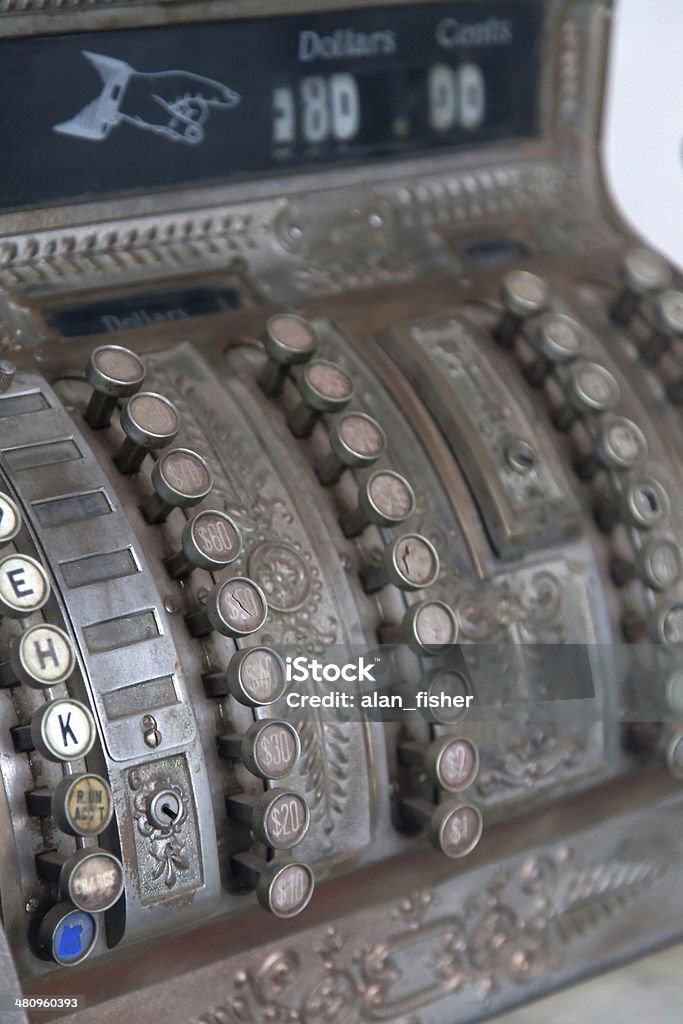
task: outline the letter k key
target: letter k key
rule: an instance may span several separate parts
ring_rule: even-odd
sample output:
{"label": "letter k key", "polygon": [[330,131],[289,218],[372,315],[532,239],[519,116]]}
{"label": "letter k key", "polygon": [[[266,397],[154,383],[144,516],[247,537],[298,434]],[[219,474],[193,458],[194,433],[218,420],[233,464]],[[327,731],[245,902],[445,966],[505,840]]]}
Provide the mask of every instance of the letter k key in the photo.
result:
{"label": "letter k key", "polygon": [[71,726],[70,722],[72,713],[68,712],[65,720],[60,712],[58,719],[61,731],[63,746],[67,749],[70,737],[74,745],[78,746],[78,740]]}

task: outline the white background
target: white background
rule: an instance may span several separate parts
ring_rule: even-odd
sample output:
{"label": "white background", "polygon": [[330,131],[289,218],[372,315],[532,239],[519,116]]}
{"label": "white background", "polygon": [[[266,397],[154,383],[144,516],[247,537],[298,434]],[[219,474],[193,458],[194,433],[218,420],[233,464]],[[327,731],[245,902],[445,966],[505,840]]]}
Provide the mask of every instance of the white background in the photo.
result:
{"label": "white background", "polygon": [[616,0],[603,141],[603,157],[608,185],[619,208],[639,234],[683,268],[683,0]]}

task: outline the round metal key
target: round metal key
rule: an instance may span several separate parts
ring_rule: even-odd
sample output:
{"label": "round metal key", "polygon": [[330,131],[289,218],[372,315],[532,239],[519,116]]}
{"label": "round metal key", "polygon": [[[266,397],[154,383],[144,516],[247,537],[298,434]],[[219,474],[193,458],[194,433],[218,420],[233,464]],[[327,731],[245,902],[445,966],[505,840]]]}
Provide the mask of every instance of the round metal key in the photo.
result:
{"label": "round metal key", "polygon": [[421,601],[412,605],[405,614],[402,625],[403,634],[408,644],[427,654],[443,653],[457,642],[459,630],[456,618],[450,607],[441,601]]}
{"label": "round metal key", "polygon": [[344,534],[349,537],[358,535],[369,523],[380,527],[389,527],[402,524],[413,514],[415,506],[415,497],[412,487],[404,477],[392,470],[379,470],[372,473],[366,482],[359,487],[358,496],[358,508],[343,518],[341,524]]}
{"label": "round metal key", "polygon": [[390,557],[386,563],[389,580],[403,589],[419,589],[428,587],[434,583],[439,573],[439,559],[435,549],[428,539],[418,534],[405,534],[392,546]]}
{"label": "round metal key", "polygon": [[277,850],[287,850],[298,844],[307,833],[310,823],[310,811],[304,798],[295,792],[274,787],[259,798],[243,795],[226,798],[226,809],[230,816],[248,825],[256,838],[265,845]]}
{"label": "round metal key", "polygon": [[274,789],[268,792],[256,805],[251,823],[252,830],[257,838],[266,845],[277,850],[287,850],[297,845],[307,833],[310,823],[310,812],[306,801],[298,794],[291,791]]}
{"label": "round metal key", "polygon": [[348,403],[352,397],[354,392],[353,382],[348,373],[336,364],[323,360],[317,360],[310,363],[304,368],[299,385],[302,397],[309,406],[317,411],[323,412],[340,411],[340,403]]}
{"label": "round metal key", "polygon": [[235,733],[219,736],[218,741],[218,750],[219,756],[234,760],[241,760],[251,773],[266,780],[279,780],[285,778],[292,772],[301,752],[301,746],[298,733],[288,722],[269,719],[254,722],[243,735]]}
{"label": "round metal key", "polygon": [[573,364],[570,373],[569,387],[568,394],[571,402],[579,412],[591,414],[610,411],[618,403],[621,394],[619,385],[612,373],[601,365],[593,362],[581,361]]}
{"label": "round metal key", "polygon": [[532,343],[539,354],[552,363],[566,363],[578,357],[586,345],[586,335],[584,330],[578,322],[565,314],[555,313],[548,313],[541,316],[531,338]]}
{"label": "round metal key", "polygon": [[234,562],[240,555],[242,548],[242,539],[241,534],[234,522],[226,513],[215,510],[203,510],[196,515],[184,527],[181,540],[181,550],[165,561],[166,568],[172,577],[178,579],[187,578],[196,567],[211,572],[215,572]]}
{"label": "round metal key", "polygon": [[179,429],[180,423],[178,413],[174,405],[162,395],[150,392],[139,392],[130,399],[122,410],[120,422],[126,438],[114,458],[114,462],[122,473],[129,474],[138,471],[146,454],[150,451],[166,447],[173,441]]}
{"label": "round metal key", "polygon": [[668,770],[675,779],[683,780],[683,732],[678,732],[669,739],[666,749],[665,756],[665,760]]}
{"label": "round metal key", "polygon": [[316,347],[317,341],[315,330],[313,326],[309,321],[298,315],[289,313],[273,315],[268,321],[264,338],[264,344],[270,357],[279,361],[293,363],[304,361],[311,356]]}
{"label": "round metal key", "polygon": [[0,559],[0,613],[12,618],[24,618],[41,609],[49,599],[51,590],[49,581],[45,570],[41,564],[29,556],[21,554],[9,554]]}
{"label": "round metal key", "polygon": [[457,793],[469,787],[475,781],[479,768],[479,753],[476,745],[467,739],[449,737],[436,740],[426,751],[425,765],[428,775],[438,787],[450,793]]}
{"label": "round metal key", "polygon": [[683,291],[672,289],[668,289],[658,296],[654,308],[656,328],[669,338],[683,337]]}
{"label": "round metal key", "polygon": [[683,649],[683,603],[678,602],[660,609],[655,618],[655,639],[669,649],[678,651]]}
{"label": "round metal key", "polygon": [[188,625],[195,636],[203,636],[214,630],[222,635],[237,638],[244,637],[256,632],[264,625],[268,612],[266,597],[260,587],[252,580],[245,577],[235,577],[217,585],[208,595],[205,609],[195,613],[187,618]]}
{"label": "round metal key", "polygon": [[259,379],[260,385],[267,394],[274,394],[280,389],[289,366],[302,363],[312,358],[317,346],[317,337],[313,325],[307,320],[295,314],[281,313],[273,316],[268,320],[262,339],[268,358]]}
{"label": "round metal key", "polygon": [[503,277],[501,288],[501,296],[505,309],[504,313],[493,331],[493,337],[502,347],[511,347],[525,320],[540,314],[547,308],[550,296],[550,290],[546,281],[534,274],[523,270],[511,270]]}
{"label": "round metal key", "polygon": [[105,830],[112,819],[114,807],[111,789],[108,782],[100,776],[92,773],[80,773],[67,776],[59,782],[52,796],[52,815],[58,828],[68,835],[88,837],[97,836]]}
{"label": "round metal key", "polygon": [[9,658],[12,670],[20,682],[37,689],[58,685],[66,681],[75,669],[76,661],[74,650],[70,638],[62,629],[50,624],[38,624],[13,639],[10,645]]}
{"label": "round metal key", "polygon": [[679,717],[683,717],[683,669],[677,669],[667,678],[664,689],[666,705],[672,715]]}
{"label": "round metal key", "polygon": [[400,524],[411,516],[415,507],[415,497],[412,487],[400,474],[387,470],[373,472],[359,496],[360,509],[369,519],[379,525],[387,526]]}
{"label": "round metal key", "polygon": [[383,430],[372,417],[359,413],[349,413],[340,418],[331,436],[333,448],[338,457],[347,465],[368,465],[370,460],[376,460],[383,452],[386,444],[386,440]]}
{"label": "round metal key", "polygon": [[140,506],[148,523],[156,524],[164,522],[173,507],[190,508],[202,501],[209,493],[213,485],[213,478],[206,461],[197,453],[188,449],[174,449],[163,454],[155,464],[151,476],[155,492]]}
{"label": "round metal key", "polygon": [[354,395],[354,386],[350,377],[339,365],[323,360],[313,360],[305,366],[298,381],[298,385],[302,400],[292,411],[286,420],[295,437],[300,438],[309,436],[315,424],[322,414],[339,412],[348,405]]}
{"label": "round metal key", "polygon": [[384,550],[382,566],[370,568],[360,575],[366,592],[372,593],[391,583],[403,590],[410,591],[427,588],[433,584],[438,577],[440,569],[439,557],[434,547],[427,538],[419,534],[405,534]]}
{"label": "round metal key", "polygon": [[667,287],[671,279],[671,271],[665,260],[658,254],[643,247],[635,247],[626,254],[620,269],[621,276],[626,286],[638,294],[645,294],[659,291]]}
{"label": "round metal key", "polygon": [[8,495],[0,492],[0,548],[12,542],[18,535],[23,525],[21,514],[17,505]]}
{"label": "round metal key", "polygon": [[129,349],[115,345],[103,345],[95,349],[90,357],[86,374],[87,379],[93,388],[102,393],[123,397],[131,396],[139,390],[145,377],[145,368],[140,358]]}
{"label": "round metal key", "polygon": [[636,560],[638,571],[643,581],[655,591],[664,591],[674,586],[683,574],[683,553],[680,546],[674,541],[670,539],[654,539],[641,547]]}
{"label": "round metal key", "polygon": [[516,316],[523,318],[539,314],[546,307],[549,296],[549,288],[547,282],[533,273],[522,270],[513,270],[504,275],[501,288],[501,296],[507,310]]}
{"label": "round metal key", "polygon": [[612,415],[606,415],[600,425],[596,447],[596,451],[603,464],[617,470],[623,470],[635,467],[645,461],[648,451],[647,441],[644,434],[638,425],[628,418]]}
{"label": "round metal key", "polygon": [[254,774],[264,779],[277,780],[287,777],[292,772],[301,753],[301,743],[296,729],[287,722],[275,720],[262,720],[251,725],[241,740],[241,757],[246,767]]}
{"label": "round metal key", "polygon": [[299,861],[286,864],[271,863],[259,876],[256,882],[256,895],[261,906],[278,918],[285,919],[294,917],[301,913],[309,903],[313,895],[315,884],[313,870],[307,865]]}
{"label": "round metal key", "polygon": [[258,631],[263,625],[267,616],[267,604],[265,596],[260,587],[253,581],[244,577],[237,577],[222,584],[217,592],[213,606],[215,610],[216,628],[233,637],[243,637]]}
{"label": "round metal key", "polygon": [[670,510],[670,503],[667,491],[659,481],[652,477],[643,477],[631,482],[627,487],[623,496],[622,507],[625,518],[633,525],[641,529],[649,529],[659,524],[668,517]]}
{"label": "round metal key", "polygon": [[266,647],[254,647],[240,650],[231,658],[227,672],[227,680],[230,694],[242,704],[252,707],[267,706],[279,700],[285,693],[287,686],[285,664],[276,652]]}
{"label": "round metal key", "polygon": [[96,737],[96,727],[91,713],[85,705],[70,698],[66,698],[53,701],[42,706],[34,715],[31,722],[31,735],[35,748],[49,760],[56,762],[68,762],[85,757],[92,748]]}
{"label": "round metal key", "polygon": [[77,909],[69,902],[61,902],[52,908],[41,921],[38,932],[38,942],[44,952],[59,965],[64,967],[73,966],[85,960],[95,947],[98,935],[97,919],[87,912]]}
{"label": "round metal key", "polygon": [[114,855],[102,849],[88,847],[78,851],[65,860],[60,873],[59,884],[61,896],[79,909],[91,913],[99,913],[108,910],[120,899],[124,888],[124,874],[122,862]]}
{"label": "round metal key", "polygon": [[[445,668],[441,668],[431,671],[425,678],[427,699],[424,714],[429,719],[445,725],[455,724],[459,722],[466,716],[468,709],[467,699],[472,697],[471,687],[465,676],[460,672]],[[432,708],[429,702],[432,698],[438,702]]]}
{"label": "round metal key", "polygon": [[435,848],[450,858],[458,859],[471,853],[479,843],[483,830],[483,822],[481,813],[475,806],[446,803],[438,807],[431,819],[428,832],[430,841]]}
{"label": "round metal key", "polygon": [[671,271],[665,260],[657,254],[642,247],[637,247],[627,252],[619,271],[623,282],[623,288],[610,310],[610,316],[614,323],[624,327],[631,320],[638,307],[643,296],[661,291],[669,286],[671,279]]}
{"label": "round metal key", "polygon": [[144,381],[145,375],[145,368],[140,358],[130,350],[116,345],[103,345],[95,349],[90,357],[86,373],[87,380],[94,389],[84,415],[86,422],[95,429],[103,428],[110,423],[112,413],[119,399],[131,396],[138,392]]}
{"label": "round metal key", "polygon": [[325,460],[316,468],[319,481],[325,485],[336,483],[346,468],[370,467],[382,455],[386,447],[386,439],[383,429],[373,418],[363,413],[347,412],[336,418],[330,426],[330,442],[332,450]]}

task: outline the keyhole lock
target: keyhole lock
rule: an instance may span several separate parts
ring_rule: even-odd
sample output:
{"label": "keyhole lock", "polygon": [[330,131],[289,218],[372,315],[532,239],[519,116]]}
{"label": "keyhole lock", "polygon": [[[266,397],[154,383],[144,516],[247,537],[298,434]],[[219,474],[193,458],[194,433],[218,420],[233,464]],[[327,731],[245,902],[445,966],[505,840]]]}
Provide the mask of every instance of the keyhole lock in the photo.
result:
{"label": "keyhole lock", "polygon": [[153,825],[162,829],[171,829],[183,813],[183,804],[179,795],[171,790],[162,790],[155,794],[149,802],[148,816]]}

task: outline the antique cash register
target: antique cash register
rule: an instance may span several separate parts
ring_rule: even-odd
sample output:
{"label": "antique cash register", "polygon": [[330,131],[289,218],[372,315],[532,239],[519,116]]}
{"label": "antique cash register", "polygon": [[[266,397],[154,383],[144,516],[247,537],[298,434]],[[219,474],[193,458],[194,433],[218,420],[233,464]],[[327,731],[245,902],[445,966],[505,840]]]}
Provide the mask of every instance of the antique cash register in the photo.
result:
{"label": "antique cash register", "polygon": [[682,933],[683,777],[683,295],[681,278],[620,221],[602,180],[598,145],[612,10],[608,0],[197,0],[0,0],[0,832],[0,1020],[212,1024],[460,1024],[486,1018],[672,941]]}

